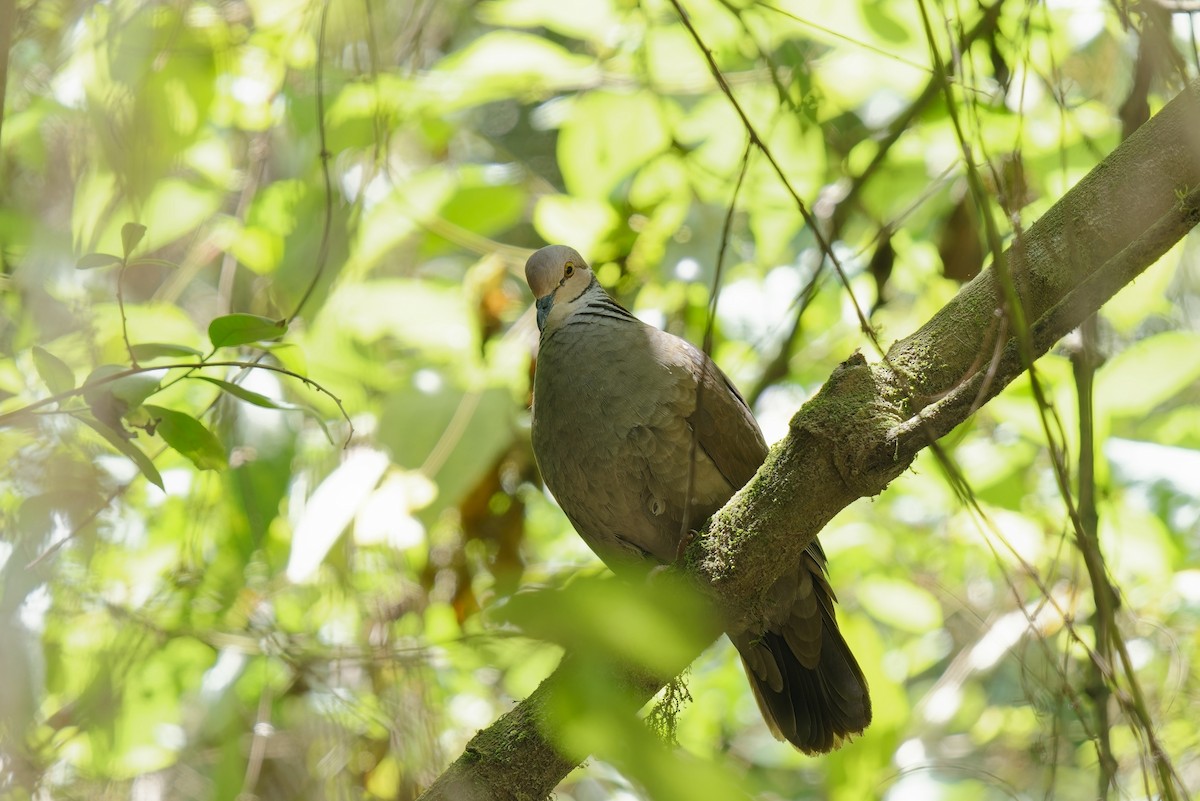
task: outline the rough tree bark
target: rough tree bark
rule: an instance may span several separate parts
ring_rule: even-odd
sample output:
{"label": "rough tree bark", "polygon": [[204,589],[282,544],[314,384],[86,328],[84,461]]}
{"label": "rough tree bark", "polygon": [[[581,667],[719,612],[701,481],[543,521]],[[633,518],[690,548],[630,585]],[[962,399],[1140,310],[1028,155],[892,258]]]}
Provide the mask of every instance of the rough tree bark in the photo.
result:
{"label": "rough tree bark", "polygon": [[[1196,81],[1115,150],[1026,231],[1019,234],[1003,258],[1007,277],[994,266],[982,272],[918,331],[893,345],[884,359],[872,363],[857,353],[837,368],[821,391],[794,415],[787,437],[775,444],[757,476],[722,509],[687,550],[688,569],[724,619],[735,624],[760,618],[773,583],[800,558],[801,552],[836,513],[858,498],[878,494],[910,465],[918,452],[943,436],[1030,366],[1025,359],[1040,356],[1148,267],[1200,222],[1200,81]],[[561,665],[532,695],[471,740],[463,754],[420,797],[425,801],[543,799],[579,761],[555,750],[548,709],[557,693],[568,692]],[[631,671],[619,680],[631,688],[630,715],[666,682]],[[1006,283],[1020,301],[1029,333],[1022,348],[1005,311]],[[716,635],[695,643],[694,659]]]}

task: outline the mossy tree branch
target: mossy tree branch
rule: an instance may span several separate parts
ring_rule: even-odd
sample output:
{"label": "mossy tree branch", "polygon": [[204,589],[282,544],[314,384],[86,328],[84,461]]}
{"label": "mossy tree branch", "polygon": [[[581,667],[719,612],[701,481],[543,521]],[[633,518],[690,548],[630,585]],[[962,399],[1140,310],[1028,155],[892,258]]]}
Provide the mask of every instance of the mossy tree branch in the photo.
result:
{"label": "mossy tree branch", "polygon": [[[979,275],[919,330],[892,346],[885,360],[871,365],[857,353],[837,368],[822,390],[794,416],[788,436],[775,445],[756,477],[723,508],[687,550],[688,567],[729,627],[742,627],[768,613],[771,584],[798,562],[802,551],[835,514],[860,497],[878,494],[910,465],[918,452],[970,417],[975,410],[1031,366],[1021,358],[998,274],[993,266]],[[1029,325],[1027,345],[1039,357],[1160,257],[1200,222],[1200,84],[1198,80],[1131,136],[1026,231],[1020,231],[1004,256],[1013,288]],[[422,800],[542,799],[579,761],[555,749],[550,710],[556,695],[571,692],[562,666],[528,698],[472,739],[465,751],[422,796]],[[666,682],[629,673],[612,679],[628,686],[631,714]],[[712,640],[698,636],[695,655]]]}

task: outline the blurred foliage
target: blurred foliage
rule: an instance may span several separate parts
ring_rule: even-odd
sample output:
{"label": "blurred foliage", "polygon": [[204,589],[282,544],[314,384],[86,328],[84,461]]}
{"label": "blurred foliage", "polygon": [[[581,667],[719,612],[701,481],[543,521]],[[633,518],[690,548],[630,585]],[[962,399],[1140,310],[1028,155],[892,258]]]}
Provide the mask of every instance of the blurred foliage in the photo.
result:
{"label": "blurred foliage", "polygon": [[[585,630],[630,647],[671,640],[669,622],[606,590],[578,590],[569,577],[597,565],[540,486],[528,444],[529,379],[536,335],[520,270],[528,250],[558,240],[588,253],[604,283],[643,318],[700,341],[723,221],[746,147],[746,130],[672,6],[661,0],[399,0],[387,3],[16,0],[0,161],[0,792],[11,798],[414,798],[478,730],[530,692]],[[968,504],[930,454],[879,498],[849,507],[824,534],[845,630],[872,684],[876,721],[862,738],[823,759],[805,758],[769,737],[727,642],[694,663],[672,751],[609,707],[602,678],[582,673],[571,746],[598,755],[559,786],[558,799],[707,798],[1095,798],[1100,777],[1096,701],[1107,704],[1116,796],[1156,794],[1145,727],[1132,724],[1128,678],[1090,671],[1094,595],[1071,529],[1042,420],[1049,413],[1071,465],[1080,441],[1067,342],[1038,365],[1048,409],[1022,379],[942,443],[968,483]],[[979,269],[987,253],[957,140],[918,14],[886,2],[687,0],[689,18],[795,191],[811,205],[883,343],[912,331]],[[1200,256],[1185,242],[1110,303],[1100,319],[1095,405],[1099,539],[1120,599],[1116,617],[1153,731],[1187,793],[1200,793],[1200,339]],[[1147,15],[1122,3],[997,3],[986,13],[972,2],[927,4],[967,139],[1008,233],[1033,221],[1118,142],[1132,99],[1156,110],[1197,70],[1195,23],[1187,13]],[[748,393],[771,440],[839,360],[869,349],[846,289],[828,274],[795,202],[761,154],[752,154],[737,206],[717,309],[715,358]],[[1138,57],[1154,19],[1160,59]]]}

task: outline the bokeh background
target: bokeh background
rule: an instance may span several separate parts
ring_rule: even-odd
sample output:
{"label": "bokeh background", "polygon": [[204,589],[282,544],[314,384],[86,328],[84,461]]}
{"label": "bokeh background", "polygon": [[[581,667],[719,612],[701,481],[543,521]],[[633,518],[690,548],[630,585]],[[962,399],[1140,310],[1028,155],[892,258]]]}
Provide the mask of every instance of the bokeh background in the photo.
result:
{"label": "bokeh background", "polygon": [[[527,440],[536,332],[520,267],[545,242],[570,243],[592,261],[602,282],[642,319],[699,342],[707,322],[726,216],[733,207],[715,305],[713,357],[745,392],[771,442],[841,360],[912,332],[986,262],[985,217],[1011,239],[1200,71],[1194,3],[1070,1],[684,0],[689,20],[728,84],[722,89],[675,5],[661,0],[209,0],[5,0],[0,15],[11,28],[0,162],[0,797],[51,799],[414,798],[480,729],[528,695],[563,652],[503,614],[510,598],[534,590],[549,610],[579,575],[603,572],[541,486]],[[1107,305],[1091,333],[1069,339],[1037,364],[1041,404],[1028,377],[1016,382],[879,497],[849,507],[823,533],[844,629],[872,684],[876,722],[847,749],[813,760],[775,742],[762,724],[732,648],[722,640],[692,666],[672,756],[639,761],[600,752],[559,786],[557,799],[713,798],[726,781],[761,799],[1186,798],[1200,792],[1200,334],[1200,264],[1186,241]],[[1094,495],[1101,550],[1120,601],[1102,621],[1067,506]],[[1098,352],[1090,426],[1081,427],[1072,354]],[[789,184],[846,267],[845,285],[823,257]],[[1116,625],[1110,662],[1094,667],[1099,622]],[[731,92],[788,180],[785,186],[734,110]],[[1096,475],[1078,484],[1079,445],[1095,440]],[[978,171],[985,193],[968,192],[968,169]]]}

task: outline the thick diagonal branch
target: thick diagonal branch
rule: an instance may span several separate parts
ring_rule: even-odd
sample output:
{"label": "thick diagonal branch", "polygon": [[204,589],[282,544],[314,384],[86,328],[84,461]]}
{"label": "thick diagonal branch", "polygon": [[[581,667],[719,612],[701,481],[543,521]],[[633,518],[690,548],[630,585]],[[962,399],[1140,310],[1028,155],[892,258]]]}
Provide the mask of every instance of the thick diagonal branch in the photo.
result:
{"label": "thick diagonal branch", "polygon": [[[910,465],[918,452],[967,418],[1027,368],[1008,325],[997,270],[989,267],[918,331],[893,345],[883,363],[869,364],[857,354],[838,367],[822,390],[793,417],[789,435],[775,445],[756,477],[723,508],[688,549],[689,565],[724,620],[736,626],[760,618],[769,604],[769,587],[798,561],[803,550],[836,513],[858,498],[878,494]],[[1009,275],[1030,327],[1027,342],[1036,358],[1153,263],[1200,221],[1200,85],[1197,81],[1122,144],[1028,230],[1020,234],[1005,255]],[[578,762],[555,749],[550,711],[556,694],[571,692],[559,669],[536,692],[476,737],[422,799],[543,799]],[[612,677],[630,688],[630,710],[650,699],[663,683],[630,673]],[[699,638],[694,647],[697,655],[708,643]]]}

